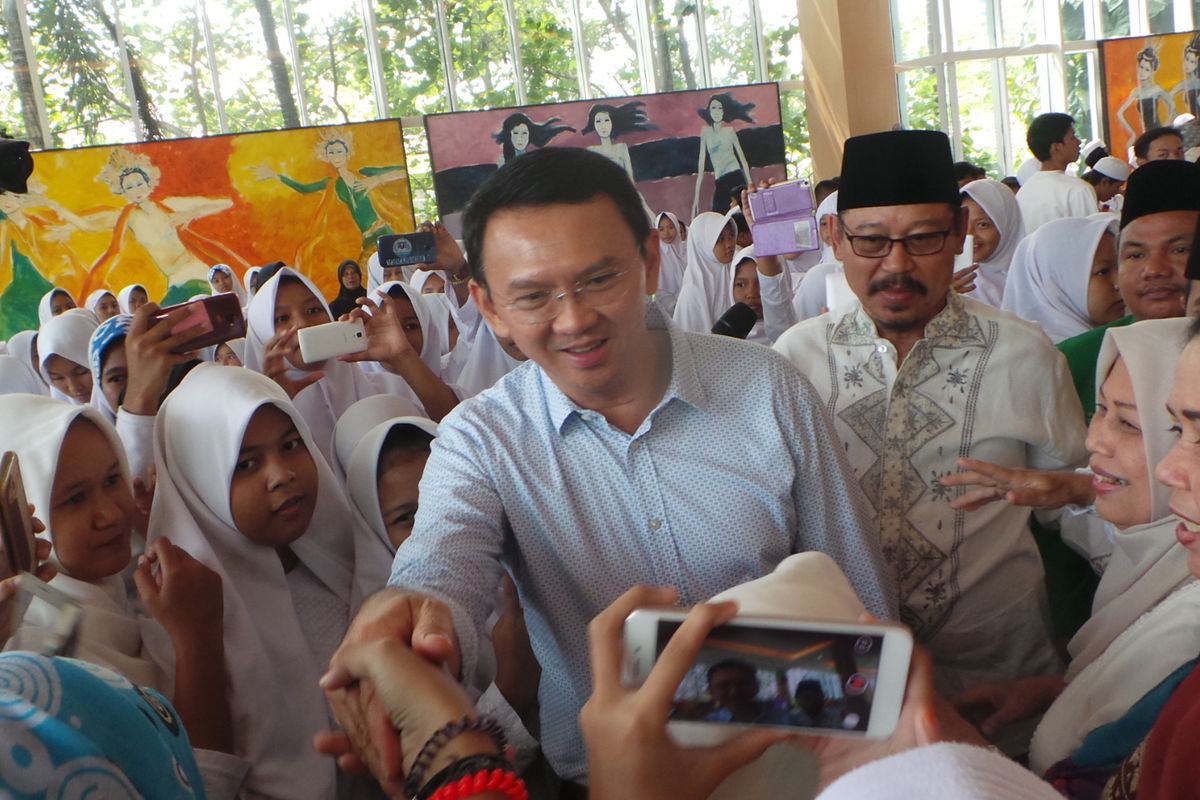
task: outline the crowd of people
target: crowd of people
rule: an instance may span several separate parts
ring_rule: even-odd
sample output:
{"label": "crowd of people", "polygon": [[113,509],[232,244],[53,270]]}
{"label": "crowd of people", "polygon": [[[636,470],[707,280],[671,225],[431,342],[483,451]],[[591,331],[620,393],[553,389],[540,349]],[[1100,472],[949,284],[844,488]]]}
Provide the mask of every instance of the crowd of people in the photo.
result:
{"label": "crowd of people", "polygon": [[[0,450],[16,453],[41,542],[38,574],[83,610],[70,659],[56,655],[58,608],[42,597],[0,631],[0,750],[21,741],[22,758],[0,757],[0,787],[33,794],[69,780],[98,796],[316,798],[420,797],[679,798],[750,796],[728,786],[791,747],[793,772],[773,770],[768,793],[784,797],[1177,798],[1193,796],[1191,723],[1200,703],[1200,327],[1188,317],[1190,288],[1200,276],[1200,167],[1184,159],[1180,132],[1164,128],[1138,141],[1135,166],[1090,146],[1082,179],[1067,173],[1082,155],[1070,116],[1045,113],[1027,131],[1037,169],[1014,187],[952,160],[949,138],[936,131],[895,131],[848,138],[839,176],[815,184],[820,250],[756,256],[750,196],[767,185],[737,187],[731,212],[651,215],[623,167],[587,149],[547,148],[508,160],[476,193],[464,214],[462,243],[436,222],[437,261],[405,267],[340,262],[337,297],[326,299],[307,275],[278,262],[243,273],[212,264],[208,284],[244,307],[246,337],[188,352],[190,305],[163,311],[140,285],[100,288],[84,299],[54,288],[38,304],[39,328],[10,338],[0,356]],[[798,554],[816,554],[862,612],[909,626],[917,643],[897,732],[880,742],[754,729],[715,746],[683,746],[670,735],[676,690],[712,629],[739,611],[722,593],[764,580]],[[707,671],[707,694],[688,705],[688,718],[831,727],[844,710],[814,679],[790,688],[760,684],[752,663],[730,660]],[[639,606],[694,606],[642,687],[622,684],[622,621]],[[365,350],[312,363],[301,358],[299,331],[340,319],[364,324]],[[742,337],[714,334],[737,305],[754,314]],[[0,581],[0,599],[12,605],[20,580]]]}

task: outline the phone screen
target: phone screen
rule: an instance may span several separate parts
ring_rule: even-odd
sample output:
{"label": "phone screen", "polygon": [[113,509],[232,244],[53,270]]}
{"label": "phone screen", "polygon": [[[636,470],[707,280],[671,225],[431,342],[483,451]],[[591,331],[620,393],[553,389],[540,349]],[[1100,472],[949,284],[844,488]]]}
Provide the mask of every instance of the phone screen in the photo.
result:
{"label": "phone screen", "polygon": [[[671,713],[671,720],[764,725],[864,733],[868,730],[884,636],[792,630],[753,626],[725,625],[712,630],[694,666],[686,674],[677,691]],[[658,621],[656,658],[660,654],[681,623],[662,620]]]}

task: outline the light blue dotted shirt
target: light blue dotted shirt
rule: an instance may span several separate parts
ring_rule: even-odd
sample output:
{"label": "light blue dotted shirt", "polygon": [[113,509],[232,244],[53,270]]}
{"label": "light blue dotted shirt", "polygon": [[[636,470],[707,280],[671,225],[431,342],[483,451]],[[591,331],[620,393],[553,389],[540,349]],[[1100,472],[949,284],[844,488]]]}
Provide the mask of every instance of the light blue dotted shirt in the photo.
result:
{"label": "light blue dotted shirt", "polygon": [[463,403],[442,422],[420,485],[420,504],[412,536],[397,552],[389,584],[422,592],[447,602],[454,614],[466,676],[473,675],[484,624],[494,604],[503,564],[511,569],[520,593],[533,648],[543,670],[539,694],[542,748],[562,778],[586,782],[586,758],[577,715],[592,691],[586,627],[591,619],[636,583],[678,587],[683,604],[692,604],[767,573],[791,553],[813,550],[826,552],[843,568],[868,610],[884,619],[896,619],[896,601],[869,510],[815,390],[785,358],[763,347],[723,337],[683,332],[668,323],[656,305],[648,304],[647,326],[670,330],[673,377],[663,398],[632,436],[610,426],[600,414],[574,405],[533,362],[526,362],[487,391]]}

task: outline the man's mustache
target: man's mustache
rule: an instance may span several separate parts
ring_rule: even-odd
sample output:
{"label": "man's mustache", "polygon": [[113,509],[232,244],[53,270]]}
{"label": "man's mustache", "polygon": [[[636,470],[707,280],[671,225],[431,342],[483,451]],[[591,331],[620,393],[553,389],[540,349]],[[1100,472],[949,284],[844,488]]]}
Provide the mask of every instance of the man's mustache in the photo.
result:
{"label": "man's mustache", "polygon": [[928,287],[907,275],[893,275],[871,282],[868,288],[870,296],[884,291],[906,290],[923,295],[928,293]]}

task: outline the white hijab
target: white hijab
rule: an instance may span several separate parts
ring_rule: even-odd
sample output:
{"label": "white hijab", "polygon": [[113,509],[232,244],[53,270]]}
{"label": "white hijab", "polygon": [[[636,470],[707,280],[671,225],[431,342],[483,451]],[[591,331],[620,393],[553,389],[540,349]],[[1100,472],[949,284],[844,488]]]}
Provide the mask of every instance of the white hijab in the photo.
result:
{"label": "white hijab", "polygon": [[[831,215],[837,216],[837,205],[839,193],[836,189],[827,196],[818,206],[815,212],[815,216],[819,228],[824,217]],[[837,262],[832,246],[822,241],[819,259],[816,263]]]}
{"label": "white hijab", "polygon": [[145,287],[140,284],[130,284],[121,289],[117,295],[117,298],[120,311],[123,314],[132,314],[133,312],[130,307],[130,296],[135,289],[140,289],[146,293]]}
{"label": "white hijab", "polygon": [[55,317],[51,306],[53,297],[60,293],[69,297],[70,295],[66,290],[56,287],[45,293],[40,300],[38,308],[39,324],[44,326],[48,322]]}
{"label": "white hijab", "polygon": [[[452,381],[462,400],[472,397],[489,388],[510,372],[525,362],[512,357],[503,349],[490,326],[483,320],[472,343],[467,344],[460,341],[459,347],[466,347],[465,358],[457,375],[446,377]],[[459,353],[456,347],[455,356]]]}
{"label": "white hijab", "polygon": [[374,298],[377,303],[394,289],[400,289],[411,303],[422,330],[423,344],[420,354],[421,361],[440,377],[442,369],[442,357],[448,350],[448,324],[435,324],[435,315],[430,307],[431,301],[411,284],[400,281],[389,281],[379,286],[374,292]]}
{"label": "white hijab", "polygon": [[363,565],[356,564],[356,573],[362,576],[365,585],[371,592],[387,584],[395,551],[391,543],[381,511],[378,493],[378,464],[381,450],[388,435],[394,427],[401,425],[414,426],[436,438],[438,433],[437,424],[426,418],[410,416],[389,419],[374,426],[360,438],[353,448],[348,462],[347,487],[354,510],[360,521],[355,532],[364,536],[356,545],[356,554],[363,559]]}
{"label": "white hijab", "polygon": [[342,414],[335,427],[335,461],[331,465],[339,476],[344,479],[347,473],[351,456],[356,446],[371,429],[383,422],[401,417],[421,416],[420,409],[408,399],[389,394],[378,394],[362,399],[355,403]]}
{"label": "white hijab", "polygon": [[245,302],[247,306],[256,293],[253,287],[253,282],[255,277],[261,271],[262,267],[254,266],[246,270],[244,277],[244,286],[246,293],[246,297]]}
{"label": "white hijab", "polygon": [[[229,340],[223,343],[232,350],[244,366],[246,362],[246,338],[242,337]],[[211,362],[216,361],[216,354],[220,344],[205,348],[199,352],[202,360]]]}
{"label": "white hijab", "polygon": [[[56,355],[87,368],[89,367],[89,342],[92,334],[98,325],[95,315],[85,309],[71,309],[52,319],[41,327],[38,337],[39,365],[42,377],[50,389],[50,397],[71,404],[76,403],[71,397],[50,386],[50,379],[45,365],[50,355]],[[93,385],[93,393],[97,389]]]}
{"label": "white hijab", "polygon": [[91,399],[91,405],[102,413],[108,421],[115,424],[118,409],[113,409],[103,391],[103,369],[105,358],[112,347],[119,343],[123,343],[128,333],[132,320],[129,315],[119,314],[102,323],[94,329],[89,340],[89,365],[93,378],[93,389]]}
{"label": "white hijab", "polygon": [[[63,573],[59,564],[60,573],[50,584],[78,602],[85,613],[75,657],[113,669],[136,684],[150,686],[172,696],[174,687],[174,651],[167,633],[149,616],[139,616],[127,599],[123,581],[119,573],[91,584]],[[0,397],[0,450],[16,452],[28,501],[35,507],[35,515],[47,524],[49,537],[54,541],[51,501],[54,481],[68,429],[81,417],[96,425],[108,441],[118,461],[122,478],[128,486],[130,480],[126,453],[114,427],[91,406],[74,406],[44,397],[14,394]],[[14,644],[33,645],[39,628],[49,628],[55,615],[36,602],[25,615],[26,630],[20,632]]]}
{"label": "white hijab", "polygon": [[[325,376],[300,392],[293,401],[296,408],[304,418],[322,455],[331,463],[335,457],[333,441],[334,427],[342,413],[360,399],[380,393],[381,386],[374,382],[355,364],[347,363],[334,358],[326,361],[319,367]],[[282,268],[263,285],[249,305],[247,316],[247,342],[244,363],[250,370],[261,373],[266,342],[275,335],[274,310],[280,280],[285,277],[296,278],[318,299],[328,313],[328,305],[321,294],[308,278],[289,268]],[[288,375],[297,378],[310,374],[290,367]]]}
{"label": "white hijab", "polygon": [[212,280],[214,273],[219,271],[227,274],[231,279],[233,286],[233,293],[236,294],[239,300],[239,305],[245,306],[248,301],[246,290],[243,286],[239,278],[229,266],[223,263],[219,263],[212,266],[207,273],[207,277],[211,292],[214,295],[219,293],[213,284]]}
{"label": "white hijab", "polygon": [[1095,325],[1088,314],[1087,297],[1093,259],[1103,233],[1117,234],[1117,224],[1113,219],[1063,218],[1044,224],[1018,244],[1009,269],[1001,307],[1028,321],[1038,323],[1055,344],[1092,329]]}
{"label": "white hijab", "polygon": [[1040,772],[1072,753],[1091,730],[1119,718],[1174,670],[1195,657],[1200,648],[1200,597],[1187,565],[1187,552],[1177,544],[1174,532],[1178,521],[1168,510],[1168,489],[1153,479],[1153,470],[1174,444],[1165,407],[1190,320],[1177,318],[1143,322],[1106,331],[1097,367],[1097,393],[1118,355],[1123,359],[1133,385],[1151,481],[1151,522],[1115,531],[1113,553],[1098,587],[1091,616],[1067,646],[1072,658],[1067,674],[1068,687],[1049,709],[1035,735],[1030,752]]}
{"label": "white hijab", "polygon": [[254,372],[202,364],[193,369],[164,403],[156,418],[154,443],[157,484],[149,530],[169,534],[172,540],[221,576],[224,596],[224,637],[237,754],[252,764],[245,788],[258,797],[334,797],[335,764],[312,749],[312,736],[330,725],[325,701],[317,685],[323,666],[315,663],[295,608],[280,559],[272,548],[254,544],[235,528],[230,503],[230,484],[246,428],[257,409],[271,404],[290,416],[316,464],[320,484],[315,509],[307,531],[290,546],[303,565],[332,593],[348,604],[352,602],[353,536],[349,506],[310,436],[305,421],[275,382]]}
{"label": "white hijab", "polygon": [[706,211],[693,218],[687,242],[688,265],[683,278],[673,318],[683,330],[708,333],[716,321],[732,305],[729,274],[732,269],[730,265],[719,262],[713,254],[713,249],[722,232],[734,224],[729,216]]}
{"label": "white hijab", "polygon": [[34,379],[39,388],[31,390],[31,393],[49,396],[49,388],[42,377],[40,371],[40,359],[37,367],[34,366],[34,348],[38,335],[37,331],[26,330],[17,333],[8,340],[8,355],[18,360]]}
{"label": "white hijab", "polygon": [[[733,290],[738,266],[745,260],[752,261],[757,271],[757,260],[754,250],[754,245],[752,244],[746,247],[737,249],[730,264],[729,277],[729,290],[732,306],[733,296]],[[764,320],[759,319],[755,324],[747,336],[745,341],[754,341],[769,345],[771,341],[764,329]]]}
{"label": "white hijab", "polygon": [[979,204],[1000,234],[999,244],[989,258],[979,264],[975,280],[976,287],[969,296],[1000,308],[1010,264],[1019,243],[1025,236],[1024,225],[1015,193],[1001,182],[989,179],[971,181],[962,188],[962,192]]}
{"label": "white hijab", "polygon": [[379,261],[378,251],[370,253],[367,263],[367,291],[372,292],[385,282],[383,275],[383,269]]}
{"label": "white hijab", "polygon": [[98,315],[97,307],[102,298],[106,295],[113,296],[111,291],[104,289],[99,289],[92,292],[87,298],[84,305],[86,309]]}
{"label": "white hijab", "polygon": [[0,356],[0,394],[30,394],[43,396],[47,394],[45,386],[40,379],[36,378],[28,367],[23,364],[19,358],[7,354]]}
{"label": "white hijab", "polygon": [[656,229],[664,217],[670,220],[677,232],[676,237],[671,243],[660,243],[661,262],[656,293],[656,298],[668,316],[673,313],[682,286],[687,264],[687,245],[682,238],[682,228],[678,218],[673,212],[665,211],[658,214],[654,221]]}
{"label": "white hijab", "polygon": [[[418,270],[409,282],[413,289],[421,294],[427,305],[433,319],[433,323],[442,333],[444,345],[447,349],[443,356],[449,352],[450,326],[454,325],[462,334],[462,325],[455,312],[455,307],[449,295],[452,289],[447,273],[440,270]],[[430,293],[423,293],[423,287],[431,275],[439,275],[445,282],[445,286],[442,291]]]}

